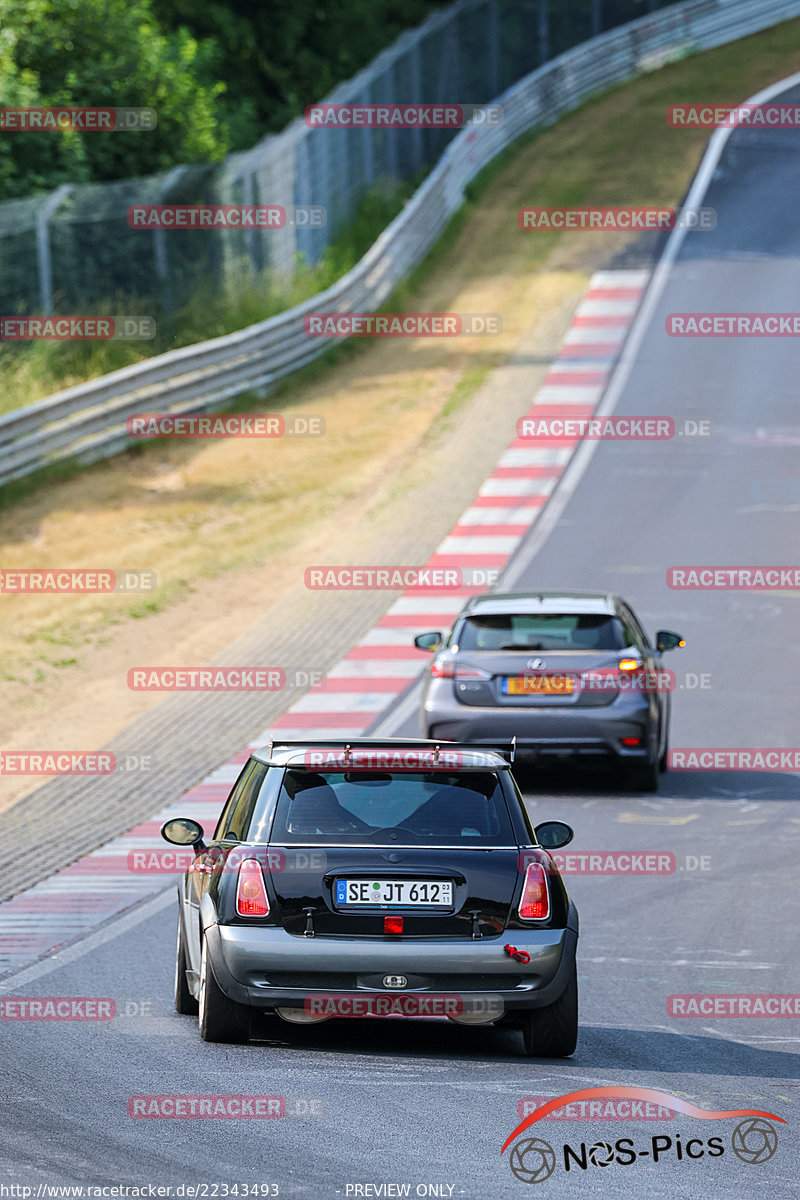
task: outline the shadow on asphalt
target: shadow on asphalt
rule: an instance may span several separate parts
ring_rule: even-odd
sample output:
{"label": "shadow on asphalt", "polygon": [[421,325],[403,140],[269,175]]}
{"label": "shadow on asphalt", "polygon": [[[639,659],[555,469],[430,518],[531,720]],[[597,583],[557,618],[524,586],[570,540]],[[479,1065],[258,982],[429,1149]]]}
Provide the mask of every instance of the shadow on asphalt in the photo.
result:
{"label": "shadow on asphalt", "polygon": [[669,771],[661,775],[660,786],[658,793],[645,793],[634,790],[619,773],[606,766],[545,768],[518,765],[512,770],[524,797],[532,799],[543,795],[625,799],[634,796],[645,797],[649,800],[713,800],[800,801],[800,777],[794,774],[767,771],[701,770]]}
{"label": "shadow on asphalt", "polygon": [[328,1022],[316,1027],[289,1026],[278,1018],[258,1017],[254,1024],[251,1046],[257,1052],[259,1045],[305,1054],[312,1052],[345,1056],[379,1055],[388,1059],[411,1059],[418,1061],[493,1063],[505,1061],[553,1066],[601,1069],[606,1073],[619,1071],[628,1083],[631,1073],[653,1072],[652,1086],[658,1086],[659,1074],[709,1075],[797,1080],[800,1076],[800,1054],[752,1046],[732,1039],[663,1030],[631,1030],[624,1027],[581,1026],[577,1051],[570,1059],[527,1058],[524,1054],[521,1032],[506,1029],[457,1027],[445,1020],[394,1019]]}

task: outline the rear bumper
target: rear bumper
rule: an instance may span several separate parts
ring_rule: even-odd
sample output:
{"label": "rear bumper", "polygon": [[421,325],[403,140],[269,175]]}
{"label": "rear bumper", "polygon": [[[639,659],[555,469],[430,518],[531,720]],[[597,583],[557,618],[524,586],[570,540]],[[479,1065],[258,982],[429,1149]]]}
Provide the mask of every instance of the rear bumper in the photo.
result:
{"label": "rear bumper", "polygon": [[[584,758],[588,759],[640,763],[655,755],[656,734],[654,716],[649,701],[637,698],[635,702],[604,707],[568,710],[539,708],[535,710],[473,707],[452,703],[422,709],[421,722],[424,736],[462,742],[517,738],[516,759],[526,761]],[[641,748],[630,748],[622,745],[622,738],[641,738]]]}
{"label": "rear bumper", "polygon": [[[540,1007],[554,1002],[562,994],[574,966],[578,934],[577,910],[570,904],[569,925],[563,929],[512,930],[499,937],[476,940],[438,939],[429,941],[333,938],[297,938],[278,928],[209,925],[205,931],[212,969],[218,985],[232,999],[256,1008],[303,1007],[306,998],[316,996],[397,993],[397,988],[383,987],[383,975],[405,975],[409,982],[402,995],[458,994],[468,998],[487,994],[502,1001],[504,1009]],[[506,942],[530,954],[530,963],[522,964],[504,952]],[[284,977],[289,977],[294,986],[287,986]]]}

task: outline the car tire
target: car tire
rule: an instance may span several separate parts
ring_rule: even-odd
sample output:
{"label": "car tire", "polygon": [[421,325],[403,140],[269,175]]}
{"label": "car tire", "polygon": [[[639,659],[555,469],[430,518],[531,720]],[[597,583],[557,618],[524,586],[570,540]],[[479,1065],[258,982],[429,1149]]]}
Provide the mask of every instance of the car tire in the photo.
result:
{"label": "car tire", "polygon": [[629,768],[627,774],[629,787],[633,791],[651,793],[658,791],[660,779],[660,769],[658,761],[648,761],[645,765]]}
{"label": "car tire", "polygon": [[664,773],[668,770],[669,741],[667,736],[665,740],[664,749],[659,759],[658,764],[659,772]]}
{"label": "car tire", "polygon": [[553,1004],[531,1010],[526,1014],[523,1025],[524,1050],[528,1057],[567,1057],[575,1052],[578,1033],[578,998],[577,967],[574,963],[566,988]]}
{"label": "car tire", "polygon": [[176,1012],[182,1015],[196,1015],[198,1011],[198,1002],[190,990],[186,979],[187,958],[182,919],[179,912],[178,923],[174,991],[174,1005]]}
{"label": "car tire", "polygon": [[250,1037],[251,1011],[249,1007],[232,1000],[220,989],[214,976],[207,950],[207,939],[202,943],[200,978],[200,995],[198,1007],[198,1023],[201,1036],[204,1041],[217,1043],[240,1044],[248,1042]]}

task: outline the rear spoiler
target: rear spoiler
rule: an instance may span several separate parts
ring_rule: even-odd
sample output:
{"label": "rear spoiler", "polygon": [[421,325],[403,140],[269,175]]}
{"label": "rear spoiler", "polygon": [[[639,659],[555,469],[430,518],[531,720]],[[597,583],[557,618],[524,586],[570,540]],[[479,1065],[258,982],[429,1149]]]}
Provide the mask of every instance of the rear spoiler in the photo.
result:
{"label": "rear spoiler", "polygon": [[297,750],[322,747],[333,749],[343,749],[346,758],[348,750],[361,748],[372,749],[383,747],[399,750],[408,749],[434,749],[434,755],[441,751],[457,750],[466,753],[478,751],[495,753],[510,763],[514,763],[516,748],[516,737],[506,740],[461,743],[452,741],[439,741],[432,739],[380,738],[359,737],[323,739],[283,739],[278,737],[269,739],[268,748],[268,755],[271,759],[274,750],[281,749]]}

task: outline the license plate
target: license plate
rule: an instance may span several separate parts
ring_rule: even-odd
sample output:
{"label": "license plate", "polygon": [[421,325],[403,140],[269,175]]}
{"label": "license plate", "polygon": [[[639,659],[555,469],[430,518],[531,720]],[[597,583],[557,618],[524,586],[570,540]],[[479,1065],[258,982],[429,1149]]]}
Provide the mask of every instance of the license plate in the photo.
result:
{"label": "license plate", "polygon": [[503,684],[504,694],[511,695],[533,694],[552,695],[561,695],[572,694],[574,687],[574,677],[567,675],[523,675],[504,679]]}
{"label": "license plate", "polygon": [[413,907],[452,908],[452,881],[426,881],[409,879],[399,880],[376,879],[358,880],[338,879],[335,885],[335,900],[338,905],[368,907]]}

